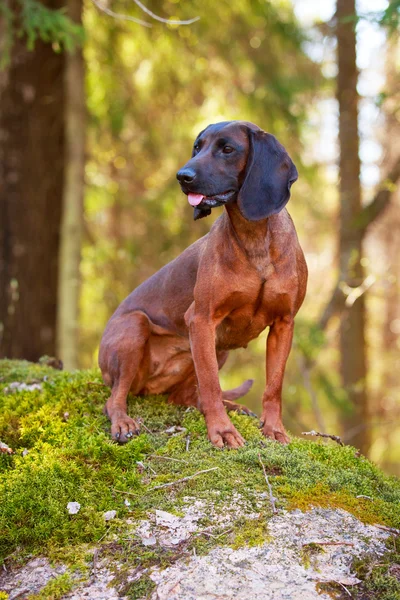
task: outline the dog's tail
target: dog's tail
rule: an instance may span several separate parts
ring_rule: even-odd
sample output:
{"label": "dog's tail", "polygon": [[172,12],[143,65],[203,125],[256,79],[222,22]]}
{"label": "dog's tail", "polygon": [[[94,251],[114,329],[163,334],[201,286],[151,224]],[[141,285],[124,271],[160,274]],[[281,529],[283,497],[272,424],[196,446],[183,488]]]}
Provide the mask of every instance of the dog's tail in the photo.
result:
{"label": "dog's tail", "polygon": [[222,396],[223,400],[234,401],[246,395],[251,388],[254,382],[253,378],[248,380],[244,381],[241,385],[233,389],[222,392]]}

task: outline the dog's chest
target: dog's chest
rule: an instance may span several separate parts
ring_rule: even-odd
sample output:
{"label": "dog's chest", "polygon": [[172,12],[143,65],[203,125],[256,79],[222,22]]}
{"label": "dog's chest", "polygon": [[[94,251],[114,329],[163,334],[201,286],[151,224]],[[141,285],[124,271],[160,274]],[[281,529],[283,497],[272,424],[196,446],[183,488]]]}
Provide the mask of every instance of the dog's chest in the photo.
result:
{"label": "dog's chest", "polygon": [[248,294],[244,289],[241,300],[217,328],[216,341],[217,348],[227,350],[246,346],[252,340],[258,337],[274,320],[282,312],[286,311],[287,295],[281,284],[280,279],[274,271],[274,266],[269,264],[269,276],[264,280],[260,279],[256,294],[254,291],[254,282],[249,283]]}

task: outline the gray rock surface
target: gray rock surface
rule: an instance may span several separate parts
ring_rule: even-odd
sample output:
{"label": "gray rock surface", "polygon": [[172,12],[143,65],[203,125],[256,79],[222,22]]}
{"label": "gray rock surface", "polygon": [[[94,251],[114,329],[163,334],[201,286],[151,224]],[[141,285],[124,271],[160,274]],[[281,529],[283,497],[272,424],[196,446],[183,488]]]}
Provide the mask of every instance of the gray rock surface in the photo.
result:
{"label": "gray rock surface", "polygon": [[306,513],[296,511],[271,518],[269,528],[272,538],[270,542],[258,547],[237,549],[217,548],[205,556],[192,558],[189,562],[177,563],[168,569],[152,572],[151,577],[157,586],[151,600],[209,600],[234,598],[238,600],[301,600],[324,599],[329,600],[330,596],[318,592],[316,585],[321,582],[336,582],[344,586],[356,584],[360,581],[352,575],[350,567],[353,557],[368,553],[379,555],[385,551],[384,541],[388,534],[373,526],[366,526],[344,510],[314,509]]}
{"label": "gray rock surface", "polygon": [[[269,520],[270,540],[261,546],[240,548],[218,547],[205,556],[180,559],[167,569],[132,569],[126,573],[125,584],[136,581],[145,573],[156,583],[150,600],[329,600],[329,596],[317,590],[318,582],[335,582],[345,587],[359,583],[351,571],[352,558],[367,554],[381,555],[386,551],[385,541],[389,534],[378,527],[365,525],[344,510],[315,508],[307,512],[296,510],[292,512],[282,511]],[[205,530],[200,523],[205,514],[213,524],[206,531],[229,524],[229,512],[213,513],[213,505],[187,497],[187,506],[182,517],[163,511],[156,511],[144,522],[127,521],[134,539],[140,539],[144,546],[161,546],[170,548]],[[45,558],[35,558],[20,570],[0,575],[0,589],[10,593],[9,600],[22,599],[40,591],[50,580],[67,571],[66,565],[51,566]],[[115,573],[119,568],[117,562],[110,566],[110,556],[94,562],[89,577],[83,582],[76,573],[76,588],[64,597],[70,600],[114,600],[123,598],[121,588],[116,582]],[[228,507],[238,513],[247,509],[238,495],[236,508],[231,502]],[[257,513],[248,513],[246,519],[257,518]]]}

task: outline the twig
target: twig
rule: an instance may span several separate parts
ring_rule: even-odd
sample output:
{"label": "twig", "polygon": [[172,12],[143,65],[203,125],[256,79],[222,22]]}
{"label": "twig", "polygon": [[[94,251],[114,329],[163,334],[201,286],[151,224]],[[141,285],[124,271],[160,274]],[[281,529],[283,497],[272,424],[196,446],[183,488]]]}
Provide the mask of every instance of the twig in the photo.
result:
{"label": "twig", "polygon": [[220,467],[215,467],[208,469],[199,471],[190,476],[168,483],[155,486],[149,489],[148,491],[151,491],[167,487],[190,480],[196,477],[201,474],[220,469],[218,468]]}
{"label": "twig", "polygon": [[302,432],[302,435],[308,435],[315,436],[332,439],[333,441],[337,442],[340,446],[344,446],[343,442],[342,441],[339,436],[327,434],[322,433],[312,430],[308,432]]}
{"label": "twig", "polygon": [[336,581],[336,583],[343,587],[343,588],[347,593],[351,598],[352,596],[350,592],[346,587],[346,586],[339,581]]}
{"label": "twig", "polygon": [[190,435],[191,434],[187,435],[186,440],[186,452],[190,451],[189,450],[190,440]]}
{"label": "twig", "polygon": [[186,464],[189,464],[189,462],[185,460],[181,459],[178,459],[170,457],[159,455],[154,455],[150,454],[146,456],[148,457],[146,458],[152,458],[165,460],[170,461],[178,462],[182,462]]}
{"label": "twig", "polygon": [[273,495],[272,490],[265,467],[264,463],[262,461],[260,453],[258,453],[258,458],[263,470],[264,475],[266,482],[268,486],[271,505],[272,507],[273,512],[275,515],[278,511],[275,504],[276,500]]}
{"label": "twig", "polygon": [[143,423],[143,419],[138,417],[137,422],[140,427],[140,428],[144,428],[149,434],[153,435],[153,432]]}
{"label": "twig", "polygon": [[153,19],[163,23],[181,25],[188,25],[198,21],[201,17],[197,17],[187,20],[181,20],[167,19],[160,17],[154,13],[138,0],[133,0],[134,2],[139,8]]}
{"label": "twig", "polygon": [[93,575],[96,571],[97,565],[97,561],[99,550],[100,549],[96,548],[93,555],[92,573]]}
{"label": "twig", "polygon": [[203,531],[198,532],[195,536],[205,535],[214,539],[217,539],[233,531],[233,528],[230,528],[217,535],[211,533],[205,530]]}
{"label": "twig", "polygon": [[136,461],[136,464],[140,467],[145,470],[147,467],[153,474],[157,475],[156,471],[149,465],[148,464],[146,468],[146,465],[141,461]]}
{"label": "twig", "polygon": [[[147,492],[151,492],[151,491],[167,487],[190,480],[196,477],[201,474],[220,469],[218,467],[214,467],[209,469],[203,470],[197,472],[192,475],[168,483],[155,486],[147,489]],[[128,495],[135,496],[138,494],[136,493],[119,490],[114,488],[116,492]]]}
{"label": "twig", "polygon": [[306,546],[307,546],[311,544],[322,545],[337,545],[354,546],[354,544],[353,543],[338,541],[339,542],[329,541],[325,541],[327,542],[321,541],[313,541],[311,542],[304,543],[301,545]]}
{"label": "twig", "polygon": [[117,19],[129,21],[133,22],[146,27],[151,28],[152,26],[151,24],[144,21],[131,16],[118,13],[115,12],[101,4],[96,0],[91,0],[100,10],[108,15],[113,17]]}
{"label": "twig", "polygon": [[370,496],[366,495],[357,495],[356,498],[360,498],[372,500],[374,499]]}
{"label": "twig", "polygon": [[96,539],[96,543],[98,543],[103,540],[106,536],[108,534],[109,530],[107,528],[107,530],[97,541]]}
{"label": "twig", "polygon": [[393,534],[396,535],[400,535],[400,529],[393,528],[382,525],[375,524],[374,526],[378,528]]}

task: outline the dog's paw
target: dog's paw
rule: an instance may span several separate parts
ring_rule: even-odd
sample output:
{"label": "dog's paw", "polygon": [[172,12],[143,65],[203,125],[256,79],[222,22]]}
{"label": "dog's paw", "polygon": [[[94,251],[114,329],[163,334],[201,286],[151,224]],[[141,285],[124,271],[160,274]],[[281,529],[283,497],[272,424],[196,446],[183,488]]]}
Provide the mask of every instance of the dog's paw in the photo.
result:
{"label": "dog's paw", "polygon": [[245,445],[245,440],[237,430],[226,415],[226,419],[213,420],[207,423],[208,435],[209,439],[214,446],[218,448],[224,448],[224,446],[231,449],[236,449]]}
{"label": "dog's paw", "polygon": [[283,444],[289,444],[290,440],[281,422],[277,422],[273,423],[266,421],[261,420],[260,425],[264,436],[279,442]]}
{"label": "dog's paw", "polygon": [[125,443],[129,441],[133,436],[139,434],[139,428],[136,422],[126,414],[121,414],[112,418],[111,433],[112,439],[120,443]]}

